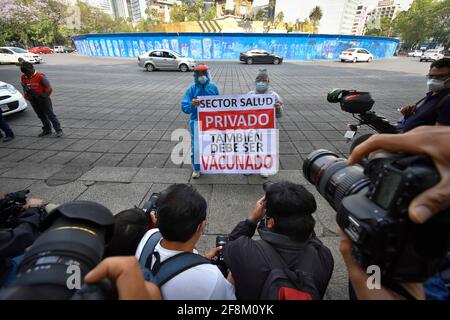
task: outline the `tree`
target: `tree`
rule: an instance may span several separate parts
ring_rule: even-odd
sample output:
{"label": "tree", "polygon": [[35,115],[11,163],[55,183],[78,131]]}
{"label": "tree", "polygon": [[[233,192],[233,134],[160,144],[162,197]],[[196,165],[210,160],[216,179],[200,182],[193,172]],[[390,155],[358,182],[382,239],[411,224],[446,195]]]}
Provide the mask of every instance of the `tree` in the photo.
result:
{"label": "tree", "polygon": [[276,15],[274,23],[277,25],[280,23],[282,23],[284,20],[284,13],[281,11]]}
{"label": "tree", "polygon": [[261,21],[265,19],[266,17],[266,15],[263,9],[261,8],[259,8],[256,13],[254,19],[257,21]]}
{"label": "tree", "polygon": [[310,13],[309,18],[309,19],[312,23],[315,29],[318,26],[321,19],[323,15],[322,8],[321,10],[320,6],[315,6]]}
{"label": "tree", "polygon": [[436,6],[434,11],[435,15],[435,23],[433,29],[433,41],[442,44],[446,50],[450,47],[450,0],[445,0],[438,2]]}
{"label": "tree", "polygon": [[384,17],[379,20],[379,22],[374,22],[370,24],[371,28],[368,28],[365,34],[365,35],[372,36],[381,36],[390,37],[394,35],[394,32],[393,23],[391,19],[387,17]]}
{"label": "tree", "polygon": [[182,4],[180,5],[175,3],[172,7],[170,11],[170,15],[172,23],[173,22],[182,22],[186,21],[186,17],[188,12],[188,7],[186,4]]}
{"label": "tree", "polygon": [[145,12],[147,15],[147,17],[146,22],[151,25],[152,23],[153,25],[160,24],[162,21],[161,16],[157,8],[146,8]]}
{"label": "tree", "polygon": [[216,16],[216,11],[214,7],[210,7],[212,8],[209,8],[205,14],[204,19],[204,20],[209,21],[213,20]]}
{"label": "tree", "polygon": [[437,4],[437,0],[414,0],[408,11],[404,11],[398,14],[393,23],[393,29],[401,38],[404,42],[407,49],[415,48],[418,44],[428,40],[434,32],[433,30],[437,24],[435,11]]}

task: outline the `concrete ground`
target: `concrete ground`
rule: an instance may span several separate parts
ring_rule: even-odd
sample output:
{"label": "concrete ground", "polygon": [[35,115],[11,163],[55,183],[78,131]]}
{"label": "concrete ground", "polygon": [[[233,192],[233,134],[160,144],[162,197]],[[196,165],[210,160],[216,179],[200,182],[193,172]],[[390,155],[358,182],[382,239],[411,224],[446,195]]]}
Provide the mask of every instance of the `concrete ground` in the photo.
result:
{"label": "concrete ground", "polygon": [[[172,183],[193,183],[208,201],[208,228],[199,245],[199,251],[205,251],[213,247],[216,235],[229,233],[237,222],[246,218],[258,198],[263,195],[261,186],[264,181],[258,176],[204,176],[199,180],[191,181],[189,164],[174,165],[170,159],[171,150],[177,142],[171,140],[171,133],[178,128],[187,128],[188,116],[180,111],[180,101],[186,89],[193,81],[192,74],[168,71],[146,72],[138,68],[135,59],[94,58],[65,54],[44,56],[44,64],[35,67],[46,74],[54,89],[52,97],[55,111],[62,124],[65,134],[62,138],[49,137],[37,138],[42,126],[31,107],[25,112],[7,117],[17,137],[14,141],[0,144],[0,191],[9,192],[29,187],[33,196],[57,203],[78,199],[97,201],[107,206],[115,213],[135,205],[142,205],[152,192],[160,191]],[[374,109],[394,122],[399,118],[397,108],[403,104],[415,102],[424,95],[426,88],[425,76],[430,63],[420,63],[417,58],[397,58],[356,64],[325,61],[309,62],[286,62],[279,66],[245,65],[238,62],[208,62],[213,80],[222,94],[242,94],[252,90],[257,71],[262,68],[268,68],[272,88],[285,99],[285,112],[278,125],[280,129],[280,172],[270,180],[287,180],[303,184],[316,195],[318,203],[316,233],[332,250],[335,260],[335,269],[327,294],[327,299],[347,299],[347,276],[338,250],[339,240],[336,234],[335,213],[327,203],[303,177],[301,170],[303,160],[314,149],[325,148],[347,156],[349,147],[343,136],[347,124],[353,122],[351,116],[341,111],[338,105],[326,102],[326,95],[333,87],[370,91],[376,102]],[[14,66],[0,66],[0,80],[10,83],[19,88],[19,69]]]}

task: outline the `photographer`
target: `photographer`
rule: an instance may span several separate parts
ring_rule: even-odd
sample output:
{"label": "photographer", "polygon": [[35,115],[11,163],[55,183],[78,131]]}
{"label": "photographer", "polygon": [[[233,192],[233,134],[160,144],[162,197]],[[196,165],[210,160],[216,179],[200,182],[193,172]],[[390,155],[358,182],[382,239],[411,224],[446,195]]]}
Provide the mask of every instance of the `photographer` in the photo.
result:
{"label": "photographer", "polygon": [[[313,195],[300,185],[287,182],[277,182],[266,188],[266,196],[258,200],[254,209],[247,220],[239,223],[230,234],[228,243],[224,246],[223,251],[224,260],[231,273],[235,283],[237,298],[245,300],[272,299],[270,298],[280,299],[280,295],[284,295],[284,299],[322,299],[333,271],[334,262],[330,251],[314,234],[315,221],[312,215],[316,209],[316,203]],[[276,292],[268,292],[269,296],[264,292],[266,287],[271,285],[269,275],[277,269],[285,269],[287,268],[304,277],[298,281],[309,286],[304,293],[289,297],[286,293],[293,290],[283,290],[284,288],[275,288]],[[251,240],[259,223],[258,231],[262,240]]]}
{"label": "photographer", "polygon": [[[404,134],[388,135],[389,134],[374,135],[355,149],[347,162],[351,165],[355,164],[365,156],[374,151],[381,150],[395,152],[403,152],[411,154],[424,154],[432,158],[442,178],[438,184],[415,197],[409,206],[409,216],[412,221],[418,224],[422,224],[438,213],[444,210],[450,206],[450,149],[447,144],[450,139],[450,128],[441,126],[422,126]],[[383,287],[379,290],[368,290],[367,285],[368,276],[365,271],[353,258],[351,254],[352,248],[352,242],[341,231],[341,244],[340,249],[347,267],[352,284],[359,299],[403,299],[408,298],[425,299],[423,287],[421,283],[404,283],[400,286],[407,292],[403,295]],[[449,279],[440,279],[447,283],[447,300]]]}
{"label": "photographer", "polygon": [[153,228],[152,222],[150,216],[142,210],[138,208],[131,208],[118,213],[114,217],[114,232],[111,240],[105,249],[105,257],[122,256],[131,256],[135,254],[138,245],[142,238],[148,230]]}
{"label": "photographer", "polygon": [[[218,268],[210,263],[211,258],[216,254],[218,248],[213,249],[202,258],[194,248],[206,228],[206,221],[207,205],[205,199],[191,186],[183,184],[174,184],[160,194],[156,202],[156,212],[152,213],[152,219],[156,224],[157,229],[149,230],[142,239],[136,251],[136,256],[147,275],[153,277],[152,281],[160,286],[163,298],[171,300],[235,300],[234,287],[224,277]],[[160,279],[161,275],[166,272],[168,263],[172,263],[173,269],[180,268],[185,262],[186,265],[158,283],[155,279]],[[189,261],[194,261],[193,265]],[[187,263],[185,258],[189,259]]]}
{"label": "photographer", "polygon": [[[39,235],[38,230],[42,217],[42,208],[46,205],[41,199],[29,199],[27,203],[22,207],[24,210],[14,221],[13,225],[4,226],[0,226],[0,286],[7,285],[14,276],[15,263],[13,258],[21,255],[27,247],[29,247]],[[4,199],[0,199],[0,207],[4,207],[1,205],[7,201],[4,197]],[[1,212],[0,214],[5,214],[5,212]]]}

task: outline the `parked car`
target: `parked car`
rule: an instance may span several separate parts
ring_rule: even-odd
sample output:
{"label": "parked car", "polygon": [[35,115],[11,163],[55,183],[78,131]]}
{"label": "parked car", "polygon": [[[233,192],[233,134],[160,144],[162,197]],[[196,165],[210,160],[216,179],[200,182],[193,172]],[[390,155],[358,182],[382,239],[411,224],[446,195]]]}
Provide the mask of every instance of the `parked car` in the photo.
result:
{"label": "parked car", "polygon": [[373,55],[367,50],[363,48],[350,48],[341,52],[339,56],[341,62],[347,62],[349,61],[355,63],[361,61],[367,62],[371,62],[373,59]]}
{"label": "parked car", "polygon": [[53,53],[53,50],[51,48],[42,46],[38,46],[38,47],[29,48],[28,51],[32,53],[39,54],[49,54]]}
{"label": "parked car", "polygon": [[240,53],[240,61],[242,61],[248,64],[259,63],[269,63],[277,65],[282,63],[283,61],[283,57],[276,55],[270,53],[264,50],[258,49],[253,49],[246,52],[244,52]]}
{"label": "parked car", "polygon": [[138,65],[144,68],[148,71],[152,71],[160,69],[163,70],[179,70],[183,72],[186,72],[194,69],[195,65],[195,60],[190,58],[185,57],[172,50],[162,50],[152,50],[138,56]]}
{"label": "parked car", "polygon": [[13,85],[0,81],[0,106],[3,115],[7,115],[23,111],[27,108],[27,103],[22,95]]}
{"label": "parked car", "polygon": [[55,53],[71,53],[75,51],[74,49],[66,46],[54,46],[53,51]]}
{"label": "parked car", "polygon": [[420,58],[420,61],[435,61],[443,58],[444,56],[443,50],[439,49],[429,49],[424,52]]}
{"label": "parked car", "polygon": [[0,47],[0,64],[7,63],[17,63],[19,62],[19,58],[21,58],[28,62],[33,63],[39,63],[42,61],[42,57],[36,54],[32,53],[29,52],[24,49],[17,47]]}
{"label": "parked car", "polygon": [[408,53],[409,58],[410,57],[421,57],[423,53],[423,51],[421,50],[415,50]]}

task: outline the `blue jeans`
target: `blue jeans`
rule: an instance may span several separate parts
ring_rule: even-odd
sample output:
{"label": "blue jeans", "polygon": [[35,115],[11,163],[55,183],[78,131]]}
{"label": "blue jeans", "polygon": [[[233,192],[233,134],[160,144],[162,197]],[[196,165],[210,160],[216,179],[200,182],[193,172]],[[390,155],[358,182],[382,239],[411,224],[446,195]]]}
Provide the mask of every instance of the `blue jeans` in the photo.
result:
{"label": "blue jeans", "polygon": [[6,137],[14,137],[14,134],[12,130],[8,124],[4,119],[2,115],[2,112],[0,108],[0,129],[5,133]]}
{"label": "blue jeans", "polygon": [[[191,138],[191,162],[193,170],[198,171],[200,170],[199,155],[198,145],[198,141],[196,139],[196,131],[198,123],[198,121],[192,120],[190,120]],[[198,160],[196,163],[195,159],[195,155],[197,155]]]}

